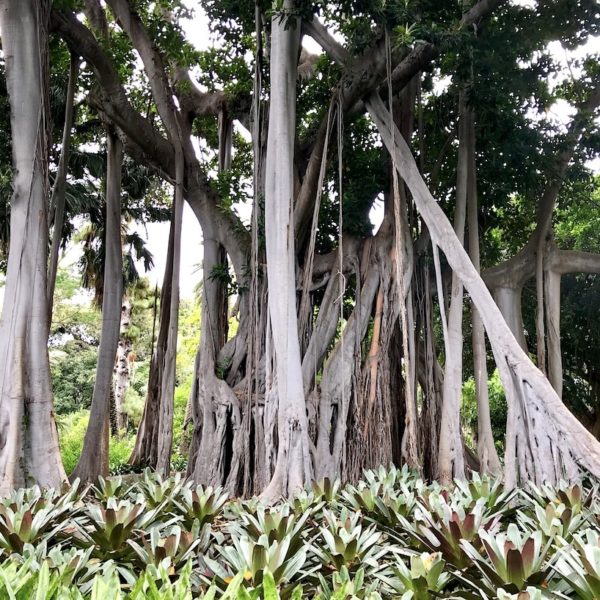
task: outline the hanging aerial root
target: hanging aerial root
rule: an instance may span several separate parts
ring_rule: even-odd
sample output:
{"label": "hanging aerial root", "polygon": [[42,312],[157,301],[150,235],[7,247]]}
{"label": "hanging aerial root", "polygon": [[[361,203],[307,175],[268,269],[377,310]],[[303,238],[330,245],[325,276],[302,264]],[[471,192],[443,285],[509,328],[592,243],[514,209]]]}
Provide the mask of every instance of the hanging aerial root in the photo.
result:
{"label": "hanging aerial root", "polygon": [[[366,104],[388,150],[396,155],[396,163],[401,169],[400,173],[411,191],[416,205],[431,234],[432,239],[444,252],[451,267],[463,283],[480,314],[494,353],[513,416],[509,419],[507,433],[507,448],[514,451],[506,456],[507,482],[511,486],[517,483],[517,471],[523,478],[552,483],[557,481],[559,472],[572,479],[579,470],[587,471],[600,478],[600,444],[563,404],[550,383],[536,367],[518,344],[484,283],[455,234],[449,221],[428,190],[405,140],[397,132],[393,141],[390,132],[390,115],[378,95],[372,95]],[[532,452],[531,460],[534,467],[523,471],[526,465],[515,462],[520,447],[519,428],[527,427],[534,437],[529,436],[529,444],[534,438],[539,445],[531,449],[551,450],[551,459],[536,450]],[[526,407],[526,412],[518,408]],[[519,426],[519,418],[523,424]]]}

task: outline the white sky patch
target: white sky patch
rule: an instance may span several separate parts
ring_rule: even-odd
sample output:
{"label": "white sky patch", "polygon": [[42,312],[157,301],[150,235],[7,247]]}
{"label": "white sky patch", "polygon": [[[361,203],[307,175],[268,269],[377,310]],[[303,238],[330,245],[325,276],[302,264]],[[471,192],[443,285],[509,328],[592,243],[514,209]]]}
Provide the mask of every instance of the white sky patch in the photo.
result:
{"label": "white sky patch", "polygon": [[369,219],[373,227],[373,235],[376,235],[380,228],[383,222],[384,216],[384,201],[383,194],[379,194],[375,199],[369,213]]}
{"label": "white sky patch", "polygon": [[441,77],[436,77],[433,82],[433,94],[436,96],[441,96],[448,88],[451,84],[453,78],[449,75]]}
{"label": "white sky patch", "polygon": [[534,8],[535,8],[537,4],[536,0],[512,0],[511,4],[516,5],[514,6],[519,6],[533,9]]}
{"label": "white sky patch", "polygon": [[[184,207],[182,225],[180,285],[182,298],[190,299],[194,297],[194,291],[195,287],[202,277],[201,272],[198,267],[202,262],[202,231],[195,215],[189,205],[185,203]],[[136,227],[137,233],[146,240],[147,246],[154,258],[154,268],[146,275],[153,286],[162,286],[166,264],[168,242],[170,223],[149,223],[145,226]],[[138,270],[143,274],[143,265],[137,264]]]}

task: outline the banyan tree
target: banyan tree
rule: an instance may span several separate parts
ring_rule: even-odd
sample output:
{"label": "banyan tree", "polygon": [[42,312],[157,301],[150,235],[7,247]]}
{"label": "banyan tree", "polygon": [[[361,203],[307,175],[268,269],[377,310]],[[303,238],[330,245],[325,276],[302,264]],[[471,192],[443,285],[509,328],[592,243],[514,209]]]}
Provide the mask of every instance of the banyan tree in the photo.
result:
{"label": "banyan tree", "polygon": [[[308,2],[304,0],[201,2],[217,41],[209,50],[197,52],[184,40],[182,5],[175,1],[152,3],[116,0],[55,3],[31,21],[16,14],[48,3],[3,0],[2,34],[12,106],[23,102],[16,80],[17,57],[25,53],[10,28],[35,29],[62,40],[92,81],[84,101],[105,127],[108,145],[149,168],[173,189],[172,217],[156,347],[153,355],[145,409],[131,461],[169,472],[175,382],[183,204],[188,202],[203,232],[202,320],[189,411],[191,441],[187,476],[200,483],[225,486],[233,494],[289,495],[313,478],[357,479],[364,468],[401,463],[443,483],[474,470],[504,477],[511,487],[524,480],[553,482],[588,472],[600,476],[600,444],[562,402],[560,281],[566,273],[600,273],[600,255],[559,247],[553,235],[553,216],[570,169],[593,147],[600,93],[597,63],[583,60],[570,81],[552,90],[548,43],[557,40],[569,47],[582,46],[600,23],[594,2],[539,1],[532,6],[500,0],[430,2],[423,0]],[[14,464],[13,454],[30,456],[0,486],[3,490],[30,477],[52,484],[64,478],[54,446],[43,450],[55,458],[50,476],[36,468],[38,421],[17,416],[47,402],[47,388],[30,387],[28,364],[44,365],[16,339],[32,339],[21,312],[39,315],[39,330],[47,327],[37,307],[18,302],[18,291],[32,272],[16,266],[35,241],[20,230],[19,201],[37,212],[48,189],[28,187],[29,200],[20,198],[21,185],[15,191],[5,305],[0,330],[0,462]],[[502,211],[518,196],[528,203],[533,219],[518,237],[521,248],[492,252],[489,234]],[[491,369],[498,368],[508,406],[504,454],[499,457],[492,433],[487,384]],[[475,375],[478,421],[475,453],[465,444],[460,415],[462,385],[467,371]],[[544,105],[561,96],[574,108],[565,131],[544,121]],[[522,312],[523,288],[535,282],[536,339],[525,339]],[[109,397],[95,392],[96,440],[100,440]],[[138,67],[142,93],[129,85],[121,63],[124,56]],[[43,141],[33,162],[14,146],[15,163],[44,165]],[[44,107],[41,98],[30,115],[13,111],[13,132]],[[54,434],[50,413],[44,419],[46,446]],[[381,222],[376,230],[368,217],[377,206]],[[46,219],[39,224],[41,245],[46,248]],[[81,475],[92,480],[100,467],[91,467]]]}

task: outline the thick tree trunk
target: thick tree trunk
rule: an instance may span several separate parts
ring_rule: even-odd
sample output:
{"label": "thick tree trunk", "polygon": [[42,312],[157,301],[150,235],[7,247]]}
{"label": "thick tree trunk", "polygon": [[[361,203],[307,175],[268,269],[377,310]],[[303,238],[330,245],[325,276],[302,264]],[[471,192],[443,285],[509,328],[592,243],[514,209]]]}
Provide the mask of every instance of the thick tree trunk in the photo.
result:
{"label": "thick tree trunk", "polygon": [[[243,440],[240,403],[225,379],[225,372],[218,379],[216,372],[220,349],[226,350],[228,315],[227,304],[227,284],[214,274],[228,268],[227,254],[224,247],[215,238],[214,232],[205,225],[204,233],[202,320],[202,332],[194,367],[194,379],[189,400],[189,417],[194,424],[188,472],[196,482],[211,485],[225,485],[230,493],[237,494],[244,484],[240,481],[245,478],[245,465],[250,461],[249,452],[244,456],[242,449],[245,443],[249,451],[249,439]],[[221,111],[218,122],[219,140],[218,171],[223,172],[231,167],[232,134],[233,122]],[[235,380],[246,353],[245,343],[247,323],[243,316],[246,299],[240,302],[240,324],[236,338],[240,344],[234,343],[225,361],[229,363]]]}
{"label": "thick tree trunk", "polygon": [[5,0],[0,7],[0,23],[11,114],[13,162],[15,168],[14,191],[11,203],[11,234],[3,308],[0,320],[0,496],[4,496],[14,488],[38,484],[45,486],[59,486],[66,478],[61,460],[53,411],[49,361],[47,348],[48,324],[47,284],[48,236],[47,213],[47,114],[48,2],[37,0]]}
{"label": "thick tree trunk", "polygon": [[[312,469],[309,453],[308,427],[303,386],[296,306],[295,241],[293,215],[294,181],[294,164],[296,73],[300,28],[300,23],[286,23],[279,14],[272,17],[271,52],[271,89],[265,187],[265,227],[270,324],[272,335],[276,376],[275,393],[268,399],[277,403],[277,460],[273,477],[263,496],[270,499],[286,496],[301,488],[311,479]],[[284,0],[283,10],[293,8],[292,0]]]}
{"label": "thick tree trunk", "polygon": [[[360,345],[367,331],[374,301],[380,284],[380,270],[388,265],[387,281],[388,285],[384,292],[389,292],[389,284],[391,277],[389,270],[389,255],[390,249],[389,242],[385,247],[373,251],[378,257],[373,261],[369,260],[369,268],[363,271],[364,281],[360,282],[360,291],[357,295],[356,305],[323,370],[318,409],[316,448],[315,453],[315,478],[320,479],[327,477],[333,479],[341,477],[347,479],[350,472],[354,478],[366,466],[364,461],[368,450],[364,445],[365,441],[354,430],[349,437],[348,425],[352,407],[356,404],[368,403],[369,397],[361,401],[362,387],[359,377],[361,364]],[[354,416],[354,427],[362,431],[368,418],[373,418],[372,414],[379,392],[376,387],[372,406],[367,405]],[[352,441],[347,438],[355,436],[361,440],[363,455],[347,456],[347,445]],[[378,364],[377,373],[374,374],[376,386],[383,366]],[[339,311],[335,305],[332,310],[339,318]]]}
{"label": "thick tree trunk", "polygon": [[545,289],[544,293],[546,309],[545,311],[547,339],[548,377],[558,396],[562,397],[563,378],[560,327],[561,285],[561,274],[549,269],[545,271],[544,282]]}
{"label": "thick tree trunk", "polygon": [[102,308],[102,327],[96,374],[89,421],[84,440],[82,454],[70,479],[78,478],[85,482],[93,482],[101,475],[106,476],[106,465],[102,465],[102,458],[106,459],[108,452],[105,430],[108,426],[110,394],[113,372],[119,339],[123,290],[121,224],[121,170],[123,154],[121,141],[114,131],[107,130],[106,216],[105,241],[104,289]]}
{"label": "thick tree trunk", "polygon": [[192,403],[192,415],[194,428],[188,473],[194,481],[207,485],[224,485],[232,493],[238,493],[246,461],[251,458],[243,456],[242,419],[239,400],[226,381],[218,378],[215,372],[216,366],[216,353],[223,340],[219,335],[220,284],[212,275],[220,257],[219,246],[209,230],[204,231],[202,322],[202,331],[194,386],[198,392]]}
{"label": "thick tree trunk", "polygon": [[50,208],[53,213],[53,231],[48,270],[47,292],[48,300],[48,320],[50,325],[52,318],[54,294],[64,220],[66,185],[71,139],[71,131],[73,123],[73,107],[79,69],[81,59],[73,53],[71,54],[68,86],[67,91],[63,132],[61,152],[50,203]]}
{"label": "thick tree trunk", "polygon": [[418,366],[417,364],[418,379],[422,392],[423,403],[420,415],[421,447],[421,452],[424,476],[429,479],[434,479],[438,471],[437,465],[439,442],[439,430],[442,398],[443,378],[442,370],[436,358],[436,339],[433,317],[434,312],[432,295],[430,270],[427,264],[420,264],[417,273],[418,277],[415,281],[421,296],[417,295],[417,304],[420,308],[419,321],[422,331],[423,342],[419,349]]}
{"label": "thick tree trunk", "polygon": [[504,319],[515,338],[523,350],[527,352],[527,340],[526,340],[522,314],[522,286],[510,287],[495,287],[491,289],[495,301]]}
{"label": "thick tree trunk", "polygon": [[442,248],[453,271],[460,276],[483,320],[506,391],[509,408],[507,435],[506,484],[513,487],[520,480],[533,480],[537,482],[556,482],[562,477],[575,478],[580,468],[600,477],[600,444],[564,406],[549,382],[533,364],[515,339],[485,285],[453,231],[446,217],[427,189],[406,143],[398,134],[394,144],[389,133],[390,115],[378,95],[369,98],[368,108],[389,151],[397,153],[397,163],[401,168],[401,174],[412,193],[418,209],[429,229],[433,242]]}

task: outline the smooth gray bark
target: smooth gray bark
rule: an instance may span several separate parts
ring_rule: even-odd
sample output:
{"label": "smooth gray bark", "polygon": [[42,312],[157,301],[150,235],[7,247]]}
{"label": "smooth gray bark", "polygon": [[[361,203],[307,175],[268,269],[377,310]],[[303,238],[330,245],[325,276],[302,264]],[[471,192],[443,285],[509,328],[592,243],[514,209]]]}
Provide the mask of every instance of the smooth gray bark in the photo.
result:
{"label": "smooth gray bark", "polygon": [[120,337],[118,344],[114,372],[113,382],[115,413],[115,424],[117,432],[123,431],[127,426],[127,415],[124,409],[125,397],[130,384],[131,368],[129,358],[132,351],[131,343],[127,338],[127,332],[130,324],[132,309],[132,304],[125,295],[123,299],[121,308]]}
{"label": "smooth gray bark", "polygon": [[4,301],[0,323],[0,496],[4,496],[14,488],[36,484],[58,487],[66,478],[59,451],[57,431],[54,419],[47,341],[48,329],[47,278],[48,243],[47,202],[48,195],[46,110],[49,2],[41,0],[5,0],[0,7],[0,24],[11,113],[13,163],[15,168],[14,189],[11,205],[11,232]]}
{"label": "smooth gray bark", "polygon": [[62,144],[58,167],[50,201],[50,208],[53,212],[53,231],[48,270],[47,292],[48,300],[48,319],[50,324],[52,319],[54,295],[60,248],[62,241],[62,233],[64,222],[66,184],[71,141],[71,132],[73,124],[73,107],[79,69],[81,60],[76,54],[71,54],[68,85],[66,101]]}
{"label": "smooth gray bark", "polygon": [[[278,436],[277,459],[273,478],[264,493],[265,497],[272,499],[289,495],[301,488],[311,479],[312,469],[309,453],[308,426],[303,385],[296,308],[295,245],[293,215],[294,183],[294,161],[296,76],[300,27],[297,23],[287,23],[276,13],[272,19],[270,75],[271,87],[265,185],[265,227],[270,324],[272,335],[276,376],[275,385],[276,394],[271,395],[271,402],[277,400],[277,426]],[[293,1],[285,0],[283,10],[292,9]]]}
{"label": "smooth gray bark", "polygon": [[[438,464],[438,480],[447,485],[455,478],[464,478],[465,474],[460,418],[460,406],[462,389],[463,319],[463,285],[457,274],[453,272],[450,303],[447,319],[447,333],[444,340],[445,346],[445,359]],[[470,114],[466,106],[465,90],[461,90],[459,100],[459,140],[454,228],[458,241],[463,245],[466,216],[467,195],[468,191]],[[440,298],[440,310],[445,311],[445,306]]]}
{"label": "smooth gray bark", "polygon": [[109,411],[113,372],[120,334],[121,312],[123,292],[123,268],[121,230],[121,170],[123,155],[122,143],[114,131],[107,130],[106,206],[104,284],[102,308],[102,326],[96,373],[88,426],[86,432],[81,457],[70,479],[78,478],[85,482],[93,482],[101,475],[106,476],[107,458],[108,452],[106,432]]}

